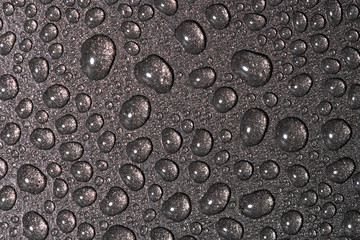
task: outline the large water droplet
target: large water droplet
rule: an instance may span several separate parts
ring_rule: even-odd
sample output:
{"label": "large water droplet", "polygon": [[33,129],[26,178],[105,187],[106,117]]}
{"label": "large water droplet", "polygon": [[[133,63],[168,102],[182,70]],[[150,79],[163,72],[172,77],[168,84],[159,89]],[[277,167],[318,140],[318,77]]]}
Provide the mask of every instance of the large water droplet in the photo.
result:
{"label": "large water droplet", "polygon": [[16,78],[9,74],[5,74],[0,76],[0,100],[5,101],[10,100],[16,97],[19,91],[19,86],[17,81]]}
{"label": "large water droplet", "polygon": [[126,186],[133,191],[138,191],[144,187],[145,182],[145,178],[144,174],[141,169],[132,164],[125,164],[121,166],[119,171],[122,179]]}
{"label": "large water droplet", "polygon": [[324,141],[325,146],[330,150],[334,151],[339,149],[343,147],[350,139],[352,134],[352,130],[350,126],[345,120],[341,119],[331,119],[326,122],[322,127],[322,133]]}
{"label": "large water droplet", "polygon": [[165,201],[162,206],[162,211],[165,216],[170,219],[176,222],[179,222],[184,220],[190,215],[191,211],[191,204],[190,197],[184,193],[178,192],[169,197],[170,198]]}
{"label": "large water droplet", "polygon": [[15,204],[17,200],[17,194],[14,188],[10,186],[6,185],[7,186],[3,186],[0,190],[0,210],[4,211],[8,211],[12,209]]}
{"label": "large water droplet", "polygon": [[293,235],[297,234],[300,230],[303,224],[303,218],[300,212],[299,212],[295,210],[290,210],[282,215],[281,218],[281,226],[284,232],[289,235]]}
{"label": "large water droplet", "polygon": [[272,65],[271,60],[267,56],[260,53],[253,52],[246,50],[240,50],[233,55],[231,61],[231,67],[233,72],[240,75],[241,79],[242,77],[248,86],[257,87],[265,85],[270,79],[272,72]]}
{"label": "large water droplet", "polygon": [[150,102],[145,96],[139,95],[137,95],[132,97],[128,100],[123,103],[120,112],[120,121],[124,128],[128,130],[134,130],[141,127],[142,126],[146,123],[150,116],[151,108]]}
{"label": "large water droplet", "polygon": [[41,170],[34,166],[29,164],[23,164],[17,171],[17,184],[20,189],[20,190],[36,195],[36,194],[40,194],[45,188],[47,184],[47,179],[45,175],[43,174]]}
{"label": "large water droplet", "polygon": [[175,34],[174,32],[175,37],[183,47],[185,51],[186,52],[192,54],[197,55],[204,51],[206,46],[206,38],[205,33],[201,26],[196,22],[192,20],[187,20],[183,22],[175,29]]}
{"label": "large water droplet", "polygon": [[308,139],[308,130],[306,125],[300,119],[292,117],[288,117],[279,121],[276,127],[275,132],[275,139],[280,148],[285,151],[290,152],[295,152],[300,150],[305,147]]}
{"label": "large water droplet", "polygon": [[30,71],[34,79],[37,83],[45,82],[49,74],[49,66],[48,62],[45,58],[41,57],[34,57],[29,61],[29,65]]}
{"label": "large water droplet", "polygon": [[145,137],[140,137],[130,142],[126,145],[126,152],[131,161],[138,163],[140,163],[146,161],[148,157],[149,157],[151,153],[153,148],[152,143],[150,139]]}
{"label": "large water droplet", "polygon": [[52,130],[51,130],[47,128],[37,128],[31,133],[30,138],[30,142],[37,148],[41,150],[48,150],[55,146],[55,136]]}
{"label": "large water droplet", "polygon": [[199,202],[199,207],[201,212],[207,215],[214,215],[224,211],[230,199],[231,191],[230,187],[227,185],[223,183],[217,183],[212,185],[211,185],[205,193],[201,198]]}
{"label": "large water droplet", "polygon": [[197,129],[195,132],[193,139],[191,143],[190,147],[194,155],[201,157],[203,157],[209,154],[212,148],[213,144],[213,139],[211,133],[205,129]]}
{"label": "large water droplet", "polygon": [[355,171],[355,163],[352,159],[345,157],[344,157],[326,166],[325,174],[329,179],[330,180],[335,183],[341,184],[347,181]]}
{"label": "large water droplet", "polygon": [[231,218],[221,218],[216,222],[215,227],[217,233],[221,238],[234,240],[238,240],[242,239],[244,229],[243,231],[243,229],[242,225],[237,221]]}
{"label": "large water droplet", "polygon": [[129,199],[127,194],[122,188],[118,187],[112,187],[108,192],[100,204],[100,209],[103,214],[110,216],[114,216],[123,212],[127,207],[129,203]]}
{"label": "large water droplet", "polygon": [[82,70],[86,76],[93,80],[100,80],[106,77],[109,73],[114,61],[116,53],[116,48],[115,44],[110,37],[100,34],[99,35],[95,35],[88,39],[82,44],[81,49],[81,58],[80,62]]}
{"label": "large water droplet", "polygon": [[275,200],[273,196],[270,191],[266,190],[258,190],[246,195],[245,195],[240,198],[239,206],[242,211],[242,213],[246,216],[250,218],[255,219],[262,217],[271,213],[273,209],[275,204]]}
{"label": "large water droplet", "polygon": [[12,49],[15,43],[16,39],[16,35],[12,32],[8,31],[0,36],[0,54],[4,56],[8,55]]}
{"label": "large water droplet", "polygon": [[134,232],[128,228],[120,225],[114,225],[109,228],[102,237],[102,240],[136,240],[136,238]]}
{"label": "large water droplet", "polygon": [[22,219],[23,225],[23,232],[24,236],[30,240],[44,240],[48,237],[49,227],[47,221],[38,213],[34,211],[31,211],[24,214]]}

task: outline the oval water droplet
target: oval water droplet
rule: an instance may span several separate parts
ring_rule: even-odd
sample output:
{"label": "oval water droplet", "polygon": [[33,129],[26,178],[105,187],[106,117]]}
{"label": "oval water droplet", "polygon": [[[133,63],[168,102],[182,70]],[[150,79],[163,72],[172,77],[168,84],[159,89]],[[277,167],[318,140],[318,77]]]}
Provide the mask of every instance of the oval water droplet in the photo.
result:
{"label": "oval water droplet", "polygon": [[180,222],[186,219],[190,215],[191,211],[191,201],[189,196],[184,193],[178,192],[171,196],[166,200],[164,202],[162,206],[162,211],[165,216],[166,217],[176,222]]}
{"label": "oval water droplet", "polygon": [[196,21],[192,20],[187,20],[183,22],[176,28],[174,33],[175,37],[179,42],[182,46],[184,48],[185,52],[195,55],[197,55],[204,51],[206,47],[206,38],[204,30],[202,28]]}
{"label": "oval water droplet", "polygon": [[224,183],[216,183],[212,185],[211,185],[201,198],[199,202],[199,208],[201,212],[207,215],[214,215],[224,211],[230,199],[231,191],[230,187]]}
{"label": "oval water droplet", "polygon": [[263,189],[262,190],[258,190],[253,192],[249,194],[247,194],[241,197],[239,202],[239,206],[242,211],[242,213],[246,216],[250,218],[255,219],[262,217],[271,213],[274,207],[275,203],[275,199],[271,193],[270,191]]}
{"label": "oval water droplet", "polygon": [[151,108],[150,102],[145,96],[139,95],[137,95],[132,97],[128,100],[123,103],[120,112],[120,121],[124,128],[128,130],[134,130],[141,127],[142,126],[146,123],[150,116]]}
{"label": "oval water droplet", "polygon": [[268,127],[269,122],[268,115],[262,110],[257,108],[253,108],[246,111],[241,120],[240,131],[240,137],[243,143],[247,146],[254,146],[260,143],[264,137]]}

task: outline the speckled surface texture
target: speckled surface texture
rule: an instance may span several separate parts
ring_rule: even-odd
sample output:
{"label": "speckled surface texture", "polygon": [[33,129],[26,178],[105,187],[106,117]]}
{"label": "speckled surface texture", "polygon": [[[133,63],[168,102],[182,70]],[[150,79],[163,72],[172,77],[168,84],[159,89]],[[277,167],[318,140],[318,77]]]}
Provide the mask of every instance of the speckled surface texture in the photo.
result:
{"label": "speckled surface texture", "polygon": [[359,110],[360,106],[359,55],[360,1],[356,0],[117,0],[1,0],[0,21],[0,240],[14,239],[119,240],[147,239],[156,240],[233,239],[325,239],[360,240]]}

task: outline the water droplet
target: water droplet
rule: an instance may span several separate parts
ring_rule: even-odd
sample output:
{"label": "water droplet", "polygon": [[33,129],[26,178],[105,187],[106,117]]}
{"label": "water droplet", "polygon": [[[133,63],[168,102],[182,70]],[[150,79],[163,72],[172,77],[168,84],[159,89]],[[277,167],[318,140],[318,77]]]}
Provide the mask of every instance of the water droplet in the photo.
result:
{"label": "water droplet", "polygon": [[108,240],[112,239],[117,240],[117,239],[126,240],[136,240],[136,238],[134,232],[128,228],[120,225],[114,225],[109,228],[103,236],[102,239],[104,240]]}
{"label": "water droplet", "polygon": [[63,161],[71,161],[69,162],[75,161],[81,158],[84,152],[84,149],[81,143],[77,142],[65,142],[61,144],[59,148],[59,153]]}
{"label": "water droplet", "polygon": [[16,191],[13,187],[6,185],[7,186],[3,186],[0,190],[0,210],[4,211],[8,211],[12,209],[14,206],[17,200],[17,195]]}
{"label": "water droplet", "polygon": [[360,236],[360,212],[356,210],[350,210],[344,214],[344,216],[343,220],[341,224],[343,229],[344,229],[345,236],[355,240],[359,238],[357,237]]}
{"label": "water droplet", "polygon": [[153,89],[158,93],[162,94],[166,93],[170,91],[173,85],[174,81],[174,76],[173,71],[171,67],[165,60],[160,57],[156,55],[150,55],[142,61],[136,64],[134,68],[134,74],[136,79],[141,83]]}
{"label": "water droplet", "polygon": [[325,6],[326,14],[328,21],[330,25],[335,26],[339,25],[342,19],[342,7],[339,1],[337,0],[329,0]]}
{"label": "water droplet", "polygon": [[141,169],[132,164],[125,164],[121,166],[119,171],[120,173],[120,175],[123,181],[130,190],[134,191],[138,191],[144,187],[145,182],[145,178],[144,174]]}
{"label": "water droplet", "polygon": [[335,183],[341,184],[347,181],[355,171],[355,163],[352,159],[345,157],[344,157],[326,166],[325,174],[328,178],[331,181]]}
{"label": "water droplet", "polygon": [[162,211],[165,216],[166,217],[176,222],[179,222],[184,220],[190,215],[191,211],[191,204],[190,197],[184,193],[178,192],[171,196],[166,200],[164,202],[162,206]]}
{"label": "water droplet", "polygon": [[223,183],[216,183],[212,185],[211,185],[201,198],[199,202],[199,207],[201,212],[207,215],[214,215],[224,211],[230,199],[231,191],[230,187],[227,185]]}
{"label": "water droplet", "polygon": [[275,240],[277,239],[277,235],[275,230],[273,228],[269,227],[264,227],[259,233],[260,240]]}
{"label": "water droplet", "polygon": [[56,223],[60,230],[65,233],[70,233],[75,229],[77,221],[76,218],[75,214],[72,211],[68,210],[64,209],[66,210],[61,210],[58,214],[56,219]]}
{"label": "water droplet", "polygon": [[8,31],[0,36],[0,54],[4,56],[8,55],[11,51],[15,43],[16,39],[16,35],[12,32]]}
{"label": "water droplet", "polygon": [[76,95],[75,100],[76,105],[77,109],[80,113],[84,113],[88,111],[90,108],[92,104],[92,101],[90,96],[84,93],[80,93]]}
{"label": "water droplet", "polygon": [[227,239],[238,240],[242,239],[243,235],[243,230],[244,232],[242,225],[237,221],[231,218],[220,218],[215,224],[215,228],[218,235],[222,238]]}
{"label": "water droplet", "polygon": [[9,74],[5,74],[0,76],[0,100],[5,101],[10,100],[16,97],[19,91],[19,87],[16,78]]}
{"label": "water droplet", "polygon": [[120,112],[120,121],[124,128],[128,130],[134,130],[141,127],[142,126],[146,123],[150,116],[151,108],[150,102],[145,96],[139,95],[135,95],[128,100],[123,103]]}
{"label": "water droplet", "polygon": [[118,187],[112,187],[108,192],[100,204],[100,209],[102,213],[109,216],[113,216],[117,215],[121,213],[128,207],[129,203],[129,198],[127,194],[122,188]]}
{"label": "water droplet", "polygon": [[294,27],[295,31],[300,32],[300,33],[305,31],[307,27],[308,21],[306,16],[303,12],[297,11],[295,12],[294,12],[292,16],[293,20]]}
{"label": "water droplet", "polygon": [[230,14],[228,10],[225,5],[221,4],[214,4],[207,7],[206,12],[206,18],[207,20],[214,29],[221,30],[227,27],[230,21]]}
{"label": "water droplet", "polygon": [[37,128],[31,133],[30,138],[30,142],[37,148],[41,150],[48,150],[55,146],[55,136],[52,130],[47,128]]}
{"label": "water droplet", "polygon": [[247,194],[241,197],[239,202],[239,206],[241,210],[244,215],[250,218],[255,219],[262,217],[271,213],[273,209],[275,204],[275,200],[273,196],[270,191],[266,190],[258,190],[248,194]]}
{"label": "water droplet", "polygon": [[270,160],[263,162],[260,166],[260,175],[263,179],[268,180],[272,180],[274,179],[278,176],[280,169],[279,165],[275,162],[271,160]]}
{"label": "water droplet", "polygon": [[211,133],[205,129],[197,129],[192,140],[190,147],[194,155],[201,157],[203,157],[209,154],[212,148],[213,144],[213,139]]}
{"label": "water droplet", "polygon": [[147,21],[153,18],[154,14],[154,10],[153,7],[147,4],[143,4],[145,5],[141,5],[138,10],[138,19],[141,21]]}
{"label": "water droplet", "polygon": [[212,68],[208,67],[204,67],[193,70],[192,73],[191,71],[188,77],[191,86],[196,89],[199,88],[205,89],[211,87],[214,83],[216,79],[216,73]]}
{"label": "water droplet", "polygon": [[51,23],[47,23],[42,29],[39,35],[41,40],[46,43],[53,41],[58,35],[58,31],[57,26]]}
{"label": "water droplet", "polygon": [[153,148],[152,143],[150,139],[145,137],[139,137],[133,141],[128,143],[126,147],[126,151],[127,155],[131,160],[132,161],[137,163],[141,163],[147,160],[151,153]]}
{"label": "water droplet", "polygon": [[22,220],[23,224],[23,233],[25,237],[29,239],[44,240],[48,237],[49,227],[47,221],[38,213],[34,211],[29,211],[31,212],[26,212],[23,216]]}
{"label": "water droplet", "polygon": [[201,26],[196,22],[192,20],[187,20],[183,22],[176,28],[174,33],[175,37],[179,42],[182,46],[184,48],[185,52],[195,55],[197,55],[204,51],[206,46],[206,38],[205,33]]}
{"label": "water droplet", "polygon": [[267,23],[267,20],[263,15],[255,13],[248,13],[244,16],[243,20],[247,27],[251,30],[257,31],[262,29],[263,28],[264,28]]}
{"label": "water droplet", "polygon": [[240,50],[233,55],[231,61],[231,65],[232,71],[239,75],[245,80],[246,84],[252,87],[257,87],[265,85],[270,79],[272,72],[272,64],[270,59],[265,55],[259,53],[253,52],[246,50]]}
{"label": "water droplet", "polygon": [[16,177],[17,184],[21,191],[23,191],[36,195],[41,193],[45,188],[47,184],[47,179],[45,175],[43,174],[41,170],[34,166],[29,164],[25,164],[21,166],[20,166],[18,170],[17,171],[17,179]]}
{"label": "water droplet", "polygon": [[97,143],[100,151],[104,153],[108,153],[112,150],[114,146],[116,141],[116,137],[114,133],[110,131],[106,131],[100,135],[97,140]]}
{"label": "water droplet", "polygon": [[19,126],[16,123],[12,122],[6,124],[0,134],[1,140],[5,142],[5,144],[10,145],[14,145],[19,141],[21,134],[21,130]]}
{"label": "water droplet", "polygon": [[71,134],[77,131],[77,122],[76,118],[72,115],[71,114],[67,114],[59,118],[55,121],[55,126],[57,130],[60,134]]}
{"label": "water droplet", "polygon": [[165,150],[167,152],[171,154],[173,154],[179,151],[181,147],[182,143],[182,137],[180,133],[174,129],[172,128],[165,128],[162,132],[161,134],[162,138],[162,143]]}
{"label": "water droplet", "polygon": [[105,14],[104,10],[98,7],[96,7],[89,9],[85,14],[84,22],[90,29],[94,28],[100,25],[105,19]]}
{"label": "water droplet", "polygon": [[161,12],[169,16],[174,15],[176,12],[178,8],[178,5],[177,0],[154,0],[154,6]]}
{"label": "water droplet", "polygon": [[210,174],[210,168],[205,162],[199,161],[195,161],[191,163],[190,163],[188,167],[189,175],[192,180],[196,183],[202,183],[206,181],[209,178]]}
{"label": "water droplet", "polygon": [[79,240],[90,240],[94,239],[95,235],[95,228],[90,224],[86,222],[79,224],[78,229],[77,236]]}
{"label": "water droplet", "polygon": [[282,215],[281,218],[281,226],[284,232],[289,235],[294,235],[298,233],[302,227],[303,223],[303,218],[300,212],[299,212],[295,210],[290,210]]}
{"label": "water droplet", "polygon": [[20,101],[15,108],[15,111],[20,118],[24,119],[28,118],[31,114],[33,110],[33,104],[31,100],[27,98],[25,98],[21,100]]}
{"label": "water droplet", "polygon": [[179,168],[177,164],[173,161],[169,159],[159,159],[155,164],[155,170],[164,181],[169,182],[176,180],[179,174]]}
{"label": "water droplet", "polygon": [[121,25],[120,29],[126,38],[134,39],[138,39],[139,38],[141,34],[141,30],[140,26],[136,23],[131,21],[126,21]]}
{"label": "water droplet", "polygon": [[341,119],[331,119],[326,122],[322,127],[321,131],[323,136],[325,146],[330,150],[334,151],[339,149],[343,147],[350,139],[352,134],[352,130],[350,126],[345,120]]}
{"label": "water droplet", "polygon": [[162,227],[156,227],[151,230],[150,235],[151,240],[175,240],[174,236],[172,232],[166,228]]}
{"label": "water droplet", "polygon": [[279,121],[276,127],[275,132],[275,139],[280,148],[285,151],[290,152],[295,152],[300,150],[305,147],[308,139],[308,130],[306,125],[300,119],[292,117],[288,117]]}
{"label": "water droplet", "polygon": [[111,38],[102,34],[98,34],[100,35],[95,35],[88,39],[82,44],[80,54],[81,52],[81,58],[80,62],[82,70],[87,77],[93,80],[100,80],[105,78],[109,73],[114,61],[116,53],[116,48],[115,44]]}
{"label": "water droplet", "polygon": [[289,81],[289,87],[288,87],[291,94],[297,97],[302,97],[306,95],[309,92],[312,85],[312,79],[308,74],[302,73],[298,75],[297,75]]}
{"label": "water droplet", "polygon": [[63,108],[68,102],[70,98],[70,93],[68,89],[64,86],[59,84],[54,84],[47,88],[43,95],[43,100],[46,106],[50,108]]}
{"label": "water droplet", "polygon": [[238,178],[239,179],[243,181],[249,180],[250,178],[253,174],[254,170],[253,166],[250,162],[245,160],[243,160],[236,162],[234,165],[234,172]]}
{"label": "water droplet", "polygon": [[87,207],[93,204],[95,201],[97,197],[97,193],[95,189],[89,186],[83,186],[85,187],[77,188],[72,194],[72,198],[73,200],[78,206],[83,207]]}
{"label": "water droplet", "polygon": [[290,166],[287,170],[287,175],[291,183],[296,187],[301,188],[299,187],[304,187],[309,182],[310,176],[308,171],[304,166],[297,164]]}
{"label": "water droplet", "polygon": [[225,113],[231,110],[236,104],[238,100],[238,98],[237,94],[234,89],[233,89],[229,87],[220,87],[215,91],[211,102],[217,112],[221,113]]}
{"label": "water droplet", "polygon": [[341,54],[343,58],[343,60],[346,66],[350,69],[355,69],[359,67],[360,65],[360,55],[358,50],[354,48],[350,47],[346,47],[341,50]]}
{"label": "water droplet", "polygon": [[324,72],[330,74],[335,74],[339,72],[341,68],[340,62],[338,60],[331,58],[327,58],[321,61],[321,66]]}
{"label": "water droplet", "polygon": [[259,144],[262,140],[263,139],[268,127],[269,121],[267,114],[262,110],[257,108],[253,108],[246,111],[242,118],[240,128],[240,137],[243,142],[246,146],[253,146]]}
{"label": "water droplet", "polygon": [[69,190],[69,187],[67,183],[64,179],[58,178],[54,180],[53,187],[53,195],[57,198],[64,198],[67,194]]}

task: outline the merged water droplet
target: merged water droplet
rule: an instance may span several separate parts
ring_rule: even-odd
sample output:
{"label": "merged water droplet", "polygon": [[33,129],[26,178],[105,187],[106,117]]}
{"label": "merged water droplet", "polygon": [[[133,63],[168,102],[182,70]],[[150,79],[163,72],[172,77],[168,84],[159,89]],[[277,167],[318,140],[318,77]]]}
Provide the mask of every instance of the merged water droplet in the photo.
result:
{"label": "merged water droplet", "polygon": [[241,50],[233,54],[231,61],[231,67],[233,72],[240,75],[241,78],[243,78],[246,84],[252,87],[259,87],[264,85],[270,80],[272,73],[272,65],[271,60],[267,56],[260,53],[254,52],[247,50]]}
{"label": "merged water droplet", "polygon": [[239,202],[239,206],[242,211],[242,213],[246,216],[250,218],[255,219],[262,217],[271,213],[274,207],[275,203],[275,199],[271,193],[270,191],[263,189],[262,190],[258,190],[253,192],[249,194],[247,194],[241,197]]}
{"label": "merged water droplet", "polygon": [[116,48],[115,44],[111,38],[107,36],[102,34],[98,34],[93,36],[89,38],[82,44],[80,52],[81,54],[81,58],[80,63],[82,70],[87,77],[93,80],[100,80],[105,78],[109,73],[115,59],[116,52]]}
{"label": "merged water droplet", "polygon": [[191,201],[189,196],[184,193],[181,192],[177,192],[171,196],[166,200],[164,202],[162,206],[162,211],[165,216],[166,217],[176,222],[180,222],[186,219],[190,215],[191,211]]}
{"label": "merged water droplet", "polygon": [[204,31],[200,25],[196,21],[192,20],[187,20],[183,22],[176,28],[174,33],[175,37],[179,42],[187,53],[197,55],[204,51],[206,47],[206,36]]}

